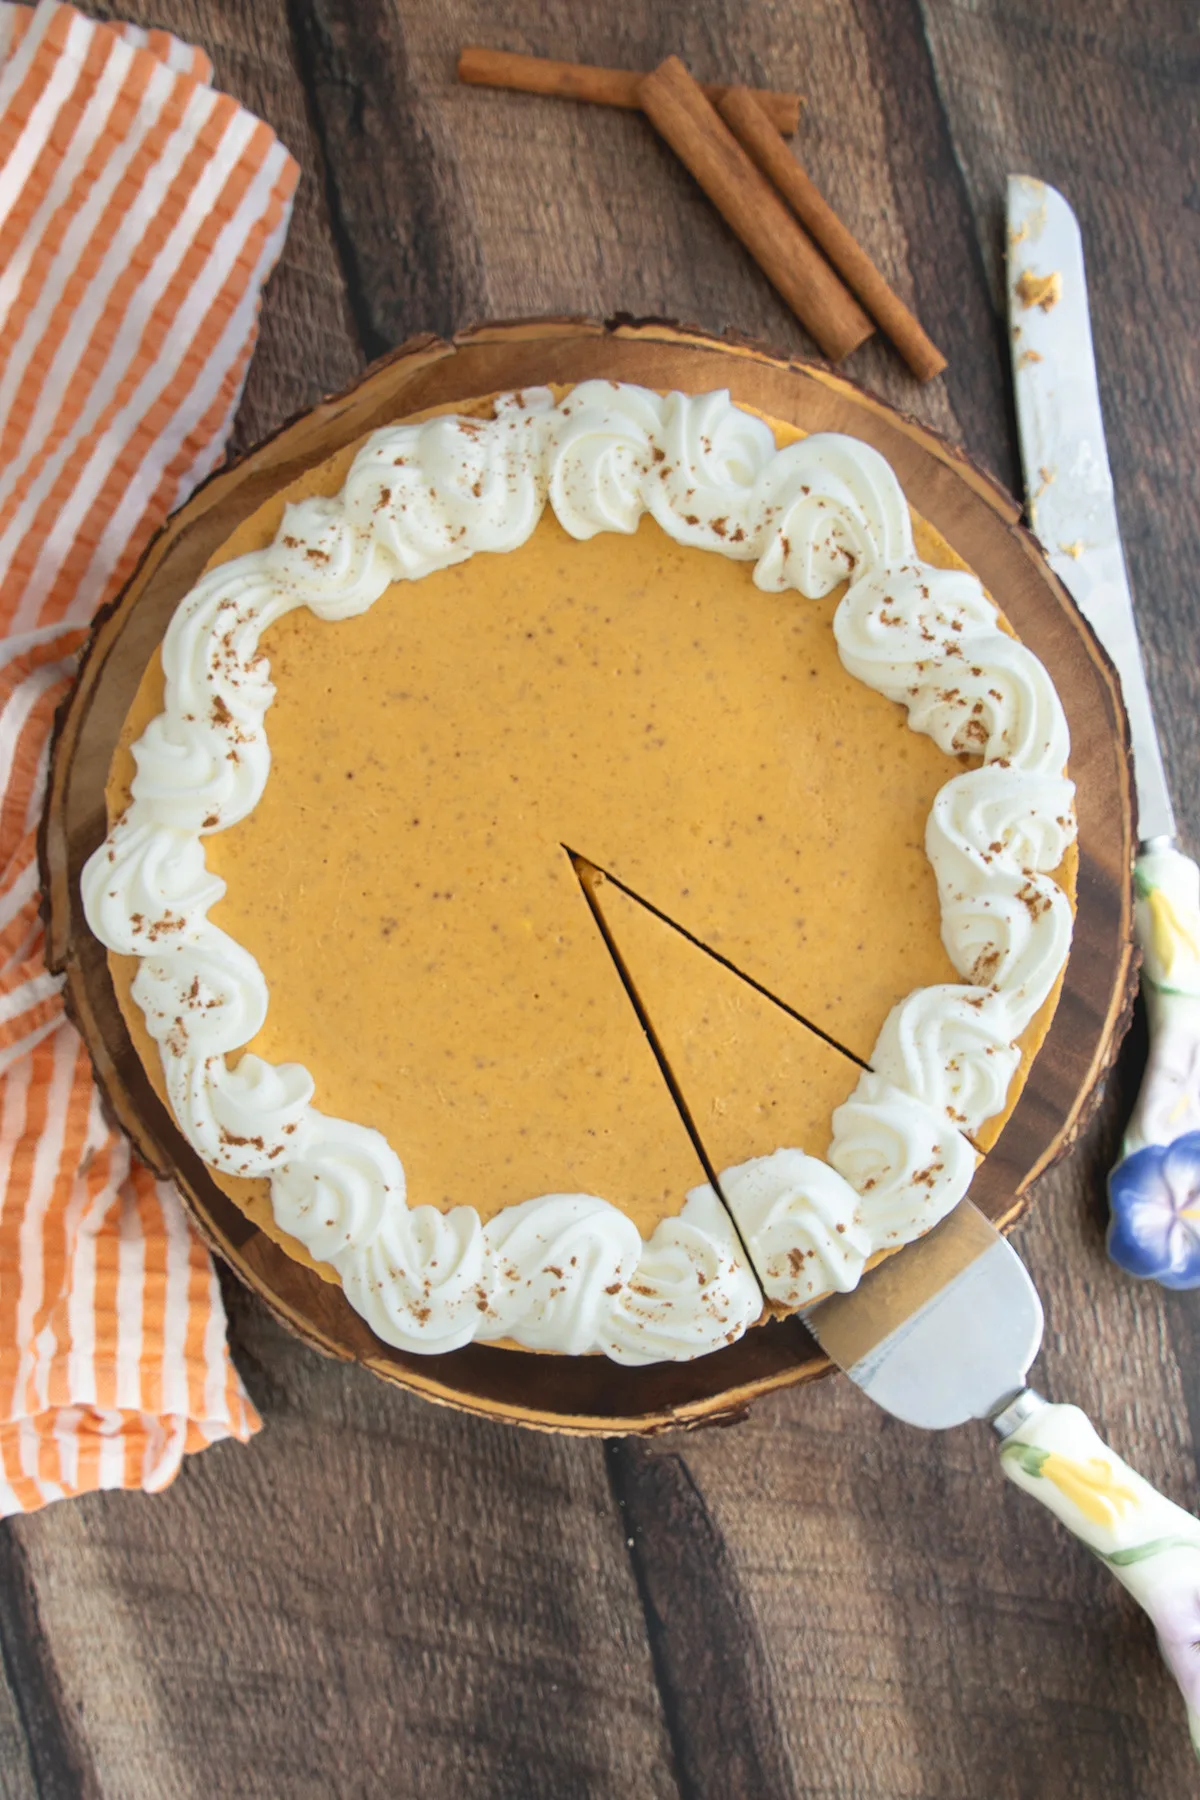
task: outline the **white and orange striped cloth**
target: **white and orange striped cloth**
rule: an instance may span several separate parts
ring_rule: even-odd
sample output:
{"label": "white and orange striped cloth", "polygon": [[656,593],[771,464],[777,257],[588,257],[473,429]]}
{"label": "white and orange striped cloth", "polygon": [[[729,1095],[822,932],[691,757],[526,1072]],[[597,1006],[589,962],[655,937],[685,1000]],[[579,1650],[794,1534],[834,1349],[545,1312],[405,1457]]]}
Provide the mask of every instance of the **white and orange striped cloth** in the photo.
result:
{"label": "white and orange striped cloth", "polygon": [[261,288],[283,245],[298,168],[267,126],[211,86],[208,57],[166,33],[100,25],[55,0],[0,6],[0,892],[0,1514],[96,1488],[165,1486],[187,1452],[228,1436],[247,1439],[259,1424],[228,1357],[222,1299],[208,1255],[190,1231],[175,1191],[139,1165],[103,1118],[84,1046],[62,1012],[60,982],[44,969],[35,846],[53,714],[69,687],[85,626],[127,578],[155,528],[221,458],[256,334]]}

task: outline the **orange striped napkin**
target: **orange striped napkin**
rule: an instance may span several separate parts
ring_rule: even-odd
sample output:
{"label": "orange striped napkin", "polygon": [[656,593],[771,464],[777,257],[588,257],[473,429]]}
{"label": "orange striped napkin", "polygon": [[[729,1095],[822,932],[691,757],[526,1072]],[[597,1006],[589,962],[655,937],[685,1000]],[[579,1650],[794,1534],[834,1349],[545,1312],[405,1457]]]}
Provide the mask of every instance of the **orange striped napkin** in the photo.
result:
{"label": "orange striped napkin", "polygon": [[53,713],[69,687],[87,622],[124,582],[156,527],[220,459],[255,339],[261,288],[283,245],[298,168],[267,126],[210,86],[208,57],[166,33],[97,24],[67,4],[44,0],[34,8],[0,5],[0,1211],[0,1515],[98,1487],[164,1487],[187,1452],[230,1435],[245,1441],[260,1424],[228,1357],[223,1305],[211,1261],[190,1231],[174,1188],[153,1178],[105,1122],[82,1043],[63,1015],[59,981],[44,969],[35,847]]}

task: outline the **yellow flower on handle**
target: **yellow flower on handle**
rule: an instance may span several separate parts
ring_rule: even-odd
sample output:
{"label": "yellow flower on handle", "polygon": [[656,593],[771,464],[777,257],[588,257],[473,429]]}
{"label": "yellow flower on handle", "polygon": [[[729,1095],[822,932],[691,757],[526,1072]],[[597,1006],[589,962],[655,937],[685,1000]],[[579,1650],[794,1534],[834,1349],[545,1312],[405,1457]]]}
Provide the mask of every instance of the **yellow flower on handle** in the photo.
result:
{"label": "yellow flower on handle", "polygon": [[1056,1452],[1047,1452],[1037,1473],[1054,1484],[1089,1521],[1101,1527],[1110,1526],[1127,1508],[1138,1505],[1138,1497],[1132,1489],[1117,1482],[1112,1465],[1102,1458],[1092,1458],[1085,1462],[1071,1460]]}
{"label": "yellow flower on handle", "polygon": [[1161,887],[1152,887],[1145,896],[1150,918],[1150,949],[1155,962],[1161,968],[1164,978],[1170,980],[1180,956],[1200,961],[1200,944],[1189,922],[1181,917],[1178,909],[1168,894]]}

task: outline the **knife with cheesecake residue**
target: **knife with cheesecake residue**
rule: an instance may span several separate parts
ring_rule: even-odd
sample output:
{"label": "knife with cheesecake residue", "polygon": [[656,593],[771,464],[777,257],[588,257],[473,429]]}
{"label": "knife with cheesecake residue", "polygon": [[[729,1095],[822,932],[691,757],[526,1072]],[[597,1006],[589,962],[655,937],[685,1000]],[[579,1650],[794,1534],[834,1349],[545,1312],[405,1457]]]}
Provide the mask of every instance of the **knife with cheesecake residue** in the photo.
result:
{"label": "knife with cheesecake residue", "polygon": [[[1058,573],[1119,668],[1131,724],[1142,835],[1135,871],[1137,932],[1145,954],[1146,993],[1153,1035],[1150,1065],[1111,1188],[1114,1211],[1109,1250],[1123,1265],[1175,1286],[1200,1285],[1200,869],[1174,845],[1174,821],[1142,666],[1113,500],[1093,357],[1078,226],[1062,197],[1042,183],[1014,176],[1009,183],[1009,296],[1014,379],[1030,520]],[[880,1407],[916,1427],[945,1430],[973,1419],[990,1421],[999,1437],[1004,1475],[1047,1506],[1108,1568],[1150,1615],[1163,1656],[1184,1695],[1193,1744],[1200,1757],[1200,1521],[1160,1494],[1116,1456],[1077,1407],[1049,1403],[1025,1383],[1044,1333],[1041,1303],[1019,1256],[968,1198],[932,1231],[866,1274],[854,1291],[829,1297],[807,1312],[806,1321],[823,1349]],[[1157,1238],[1158,1267],[1142,1243]]]}
{"label": "knife with cheesecake residue", "polygon": [[1150,1027],[1150,1053],[1141,1089],[1125,1134],[1122,1157],[1110,1175],[1109,1255],[1128,1272],[1171,1288],[1200,1287],[1200,867],[1175,844],[1175,822],[1138,639],[1110,472],[1093,347],[1081,236],[1074,213],[1062,195],[1042,181],[1014,174],[1008,180],[1008,303],[1014,392],[1029,521],[1054,569],[1113,660],[1120,677],[1130,728],[1139,819],[1139,850],[1134,867],[1135,933],[1143,954],[1142,988]]}

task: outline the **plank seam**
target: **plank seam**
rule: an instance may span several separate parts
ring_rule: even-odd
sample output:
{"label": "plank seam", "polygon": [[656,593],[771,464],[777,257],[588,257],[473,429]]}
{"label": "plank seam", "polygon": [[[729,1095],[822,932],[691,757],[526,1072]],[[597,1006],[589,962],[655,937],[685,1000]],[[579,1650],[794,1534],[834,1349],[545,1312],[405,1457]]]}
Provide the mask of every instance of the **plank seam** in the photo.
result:
{"label": "plank seam", "polygon": [[357,260],[335,182],[325,115],[317,96],[316,66],[312,39],[319,34],[323,37],[325,49],[331,57],[334,48],[308,0],[285,0],[286,14],[310,124],[320,158],[320,185],[335,251],[346,288],[347,301],[360,348],[367,360],[372,362],[393,347],[376,328],[358,277]]}
{"label": "plank seam", "polygon": [[671,1750],[671,1772],[679,1800],[701,1800],[684,1774],[687,1764],[685,1735],[665,1652],[666,1626],[653,1601],[644,1557],[638,1543],[636,1524],[629,1516],[628,1486],[625,1476],[628,1452],[618,1440],[607,1440],[604,1446],[606,1471],[644,1620],[647,1645],[664,1724]]}
{"label": "plank seam", "polygon": [[77,1735],[62,1691],[26,1556],[13,1521],[0,1533],[0,1666],[13,1696],[39,1800],[100,1800],[101,1789],[90,1757]]}

